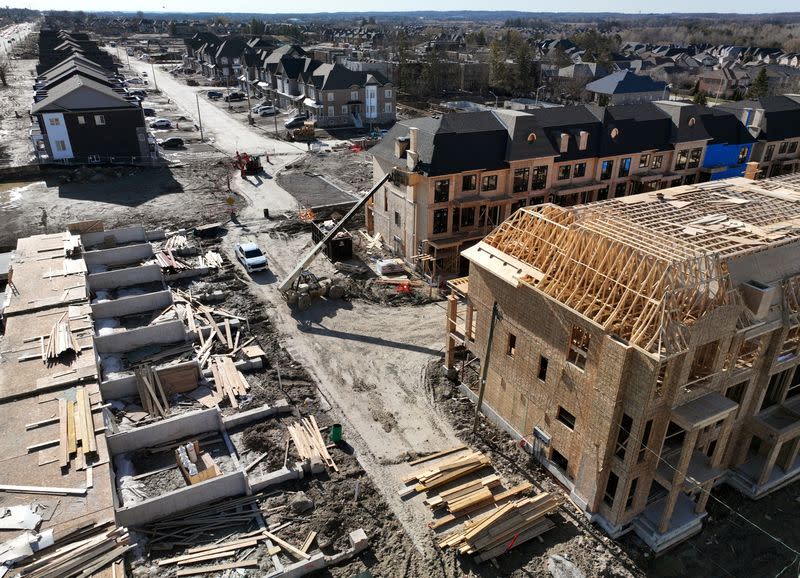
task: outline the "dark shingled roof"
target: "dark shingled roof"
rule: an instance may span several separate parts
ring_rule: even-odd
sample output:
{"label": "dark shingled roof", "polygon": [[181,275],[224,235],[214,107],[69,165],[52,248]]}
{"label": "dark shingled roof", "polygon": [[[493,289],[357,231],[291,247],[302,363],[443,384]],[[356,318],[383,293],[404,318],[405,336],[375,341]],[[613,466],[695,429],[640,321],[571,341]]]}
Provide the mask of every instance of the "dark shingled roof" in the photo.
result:
{"label": "dark shingled roof", "polygon": [[[534,110],[532,114],[543,129],[553,148],[559,156],[557,160],[575,160],[599,156],[599,150],[598,145],[602,128],[602,123],[589,108],[579,105]],[[561,136],[564,132],[570,135],[568,148],[566,152],[560,153]],[[579,140],[581,131],[589,132],[586,150],[579,150]]]}
{"label": "dark shingled roof", "polygon": [[[800,101],[797,97],[781,96],[773,96],[759,99],[729,103],[720,106],[720,108],[740,113],[746,109],[764,109],[764,117],[760,127],[759,139],[770,141],[777,141],[800,136]],[[753,122],[753,113],[751,113],[749,122]]]}
{"label": "dark shingled roof", "polygon": [[[650,102],[612,106],[605,108],[594,106],[589,107],[603,123],[603,128],[598,145],[600,157],[634,153],[649,150],[666,150],[672,148],[669,141],[672,124],[670,116],[665,113]],[[612,137],[613,129],[617,129],[616,137]]]}
{"label": "dark shingled roof", "polygon": [[712,107],[704,114],[702,114],[700,118],[706,130],[713,139],[708,144],[748,144],[756,142],[748,130],[739,120],[737,116],[730,112],[716,107]]}
{"label": "dark shingled roof", "polygon": [[586,85],[586,90],[591,92],[608,95],[663,91],[667,84],[662,81],[656,81],[648,76],[644,76],[638,75],[627,69],[625,69],[596,80],[591,82]]}

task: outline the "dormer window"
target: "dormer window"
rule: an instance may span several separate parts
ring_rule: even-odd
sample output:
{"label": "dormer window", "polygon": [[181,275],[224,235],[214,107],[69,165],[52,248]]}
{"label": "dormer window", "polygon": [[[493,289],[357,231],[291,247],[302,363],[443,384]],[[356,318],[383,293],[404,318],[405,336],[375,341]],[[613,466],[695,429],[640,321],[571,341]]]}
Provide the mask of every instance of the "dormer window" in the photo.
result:
{"label": "dormer window", "polygon": [[569,134],[567,133],[561,133],[560,140],[560,152],[565,154],[568,150],[569,144]]}

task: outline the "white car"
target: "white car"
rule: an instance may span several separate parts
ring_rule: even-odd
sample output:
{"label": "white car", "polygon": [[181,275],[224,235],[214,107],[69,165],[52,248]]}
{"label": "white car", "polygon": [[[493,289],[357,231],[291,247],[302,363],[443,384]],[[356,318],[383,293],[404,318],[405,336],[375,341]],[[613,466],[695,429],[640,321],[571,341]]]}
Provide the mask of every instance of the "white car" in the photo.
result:
{"label": "white car", "polygon": [[169,119],[160,118],[150,123],[150,128],[163,129],[167,129],[171,128],[171,123]]}
{"label": "white car", "polygon": [[261,116],[272,116],[277,115],[279,111],[276,107],[270,106],[263,106],[256,112]]}
{"label": "white car", "polygon": [[237,258],[249,273],[266,270],[268,266],[266,257],[258,246],[254,243],[235,244],[235,253]]}

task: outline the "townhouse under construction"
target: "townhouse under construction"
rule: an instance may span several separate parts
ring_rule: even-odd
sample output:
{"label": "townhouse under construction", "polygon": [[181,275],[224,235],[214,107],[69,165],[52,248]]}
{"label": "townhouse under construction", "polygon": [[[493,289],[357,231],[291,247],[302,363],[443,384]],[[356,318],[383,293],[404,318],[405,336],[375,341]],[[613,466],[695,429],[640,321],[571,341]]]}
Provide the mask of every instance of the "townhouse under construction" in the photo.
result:
{"label": "townhouse under construction", "polygon": [[481,241],[461,254],[470,261],[469,276],[453,280],[448,310],[447,365],[454,367],[457,346],[465,346],[468,356],[480,357],[485,378],[483,411],[517,437],[571,490],[572,499],[613,536],[632,530],[658,552],[700,531],[713,487],[727,483],[755,499],[798,478],[800,438],[800,268],[800,177],[793,175],[763,181],[740,178],[655,191],[568,209],[551,204],[521,208]]}

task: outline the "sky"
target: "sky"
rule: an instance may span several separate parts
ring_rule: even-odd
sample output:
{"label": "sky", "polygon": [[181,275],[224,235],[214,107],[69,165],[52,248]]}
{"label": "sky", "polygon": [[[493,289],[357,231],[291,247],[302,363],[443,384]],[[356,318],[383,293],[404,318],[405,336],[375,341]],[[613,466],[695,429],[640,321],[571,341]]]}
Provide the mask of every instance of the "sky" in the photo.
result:
{"label": "sky", "polygon": [[570,0],[538,6],[529,0],[502,0],[491,2],[484,0],[405,0],[399,4],[377,3],[373,0],[353,0],[334,2],[327,0],[302,0],[298,2],[269,3],[252,0],[227,0],[221,3],[217,0],[137,0],[109,2],[105,0],[72,0],[68,3],[61,0],[6,0],[5,4],[14,7],[25,7],[44,10],[127,11],[218,12],[221,7],[227,12],[289,13],[305,13],[346,11],[350,12],[390,10],[516,10],[526,12],[536,11],[595,12],[599,10],[610,12],[641,13],[643,8],[649,12],[727,12],[753,13],[758,12],[784,12],[799,11],[800,5],[796,0],[776,0],[760,5],[748,0],[671,0],[667,2],[643,4],[640,0],[611,0],[600,4],[595,0]]}

